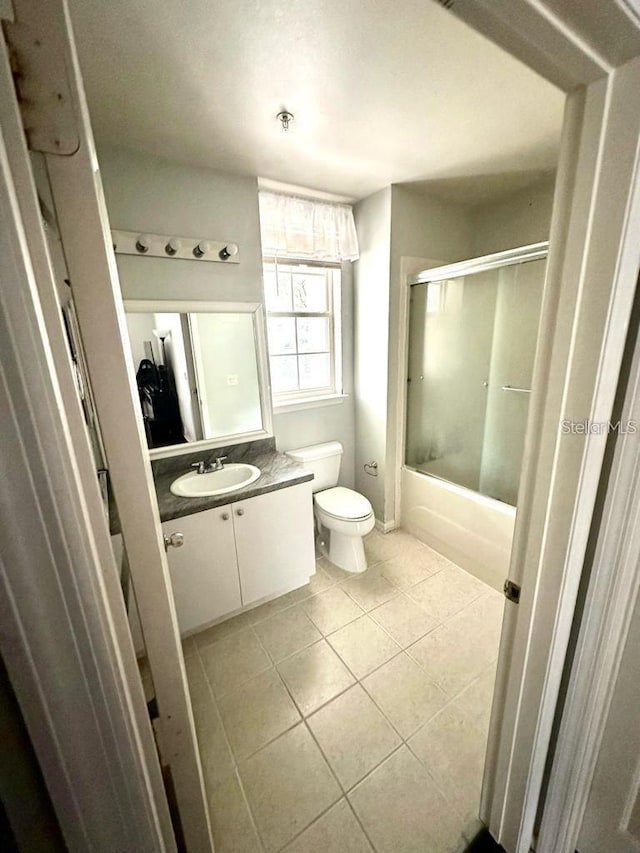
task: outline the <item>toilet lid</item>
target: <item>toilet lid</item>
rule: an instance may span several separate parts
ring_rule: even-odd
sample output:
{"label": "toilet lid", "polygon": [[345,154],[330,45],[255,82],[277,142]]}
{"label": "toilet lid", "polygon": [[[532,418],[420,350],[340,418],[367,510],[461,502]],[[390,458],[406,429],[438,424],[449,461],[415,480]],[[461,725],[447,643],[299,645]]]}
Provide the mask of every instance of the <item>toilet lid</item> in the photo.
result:
{"label": "toilet lid", "polygon": [[328,514],[337,518],[357,520],[367,517],[373,512],[370,502],[362,495],[350,489],[343,487],[335,487],[316,493],[315,498],[317,506]]}

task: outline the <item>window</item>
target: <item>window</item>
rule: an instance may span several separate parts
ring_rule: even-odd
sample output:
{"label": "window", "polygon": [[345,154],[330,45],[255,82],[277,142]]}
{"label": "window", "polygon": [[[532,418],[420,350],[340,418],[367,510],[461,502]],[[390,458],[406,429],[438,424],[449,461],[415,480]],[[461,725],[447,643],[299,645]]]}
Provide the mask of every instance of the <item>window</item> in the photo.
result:
{"label": "window", "polygon": [[340,329],[340,265],[335,263],[286,260],[265,260],[264,265],[264,282],[271,381],[274,407],[335,395],[342,393]]}

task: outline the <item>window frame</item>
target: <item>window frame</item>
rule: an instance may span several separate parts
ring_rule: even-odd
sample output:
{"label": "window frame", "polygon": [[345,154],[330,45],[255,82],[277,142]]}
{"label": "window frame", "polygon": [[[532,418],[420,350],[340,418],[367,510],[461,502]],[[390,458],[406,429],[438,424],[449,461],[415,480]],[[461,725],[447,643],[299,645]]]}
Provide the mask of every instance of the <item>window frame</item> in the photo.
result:
{"label": "window frame", "polygon": [[[342,314],[341,310],[342,290],[342,264],[338,261],[327,261],[289,256],[264,256],[262,260],[263,266],[263,289],[265,301],[265,322],[267,326],[267,351],[270,373],[271,375],[271,359],[275,357],[269,350],[268,325],[269,318],[328,318],[329,336],[330,384],[319,388],[276,392],[271,382],[271,397],[274,411],[311,407],[316,404],[339,402],[344,398],[342,368]],[[273,266],[277,277],[278,267],[288,267],[294,275],[296,267],[311,268],[320,268],[331,273],[327,278],[327,310],[322,312],[304,311],[270,311],[267,306],[265,279],[264,273]],[[306,354],[298,351],[297,328],[296,322],[296,357]]]}

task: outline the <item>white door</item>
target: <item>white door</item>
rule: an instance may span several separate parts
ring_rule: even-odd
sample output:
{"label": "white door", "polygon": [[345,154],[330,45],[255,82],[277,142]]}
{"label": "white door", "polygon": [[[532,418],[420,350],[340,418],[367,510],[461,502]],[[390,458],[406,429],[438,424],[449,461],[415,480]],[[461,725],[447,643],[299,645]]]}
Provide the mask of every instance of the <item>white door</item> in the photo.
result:
{"label": "white door", "polygon": [[595,773],[577,846],[578,853],[636,853],[640,848],[640,601],[635,588],[636,601],[599,753]]}
{"label": "white door", "polygon": [[[162,763],[169,769],[188,853],[206,853],[213,848],[201,767],[166,557],[163,548],[157,503],[140,415],[134,377],[125,357],[127,344],[126,325],[93,137],[66,2],[56,0],[43,4],[37,0],[14,0],[14,18],[2,28],[13,58],[21,66],[21,77],[32,95],[18,102],[14,92],[13,103],[26,111],[22,122],[29,127],[29,148],[43,154],[93,390],[112,487],[119,514],[156,693],[158,712],[156,732]],[[35,197],[32,175],[22,188],[25,197]],[[11,79],[3,67],[4,83]],[[55,295],[50,310],[55,315]]]}
{"label": "white door", "polygon": [[239,609],[241,605],[240,586],[237,565],[231,506],[227,505],[166,522],[162,525],[164,534],[168,536],[178,531],[185,537],[182,547],[169,549],[168,560],[180,630],[183,634],[205,627],[218,618]]}

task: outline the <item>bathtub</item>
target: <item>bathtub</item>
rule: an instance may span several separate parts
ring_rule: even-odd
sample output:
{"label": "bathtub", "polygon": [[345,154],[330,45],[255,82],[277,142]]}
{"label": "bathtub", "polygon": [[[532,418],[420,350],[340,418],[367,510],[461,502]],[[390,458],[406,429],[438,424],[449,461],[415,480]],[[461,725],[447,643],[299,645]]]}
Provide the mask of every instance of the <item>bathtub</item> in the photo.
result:
{"label": "bathtub", "polygon": [[401,473],[401,527],[481,580],[500,591],[508,574],[516,512],[516,508],[473,491],[403,466]]}

